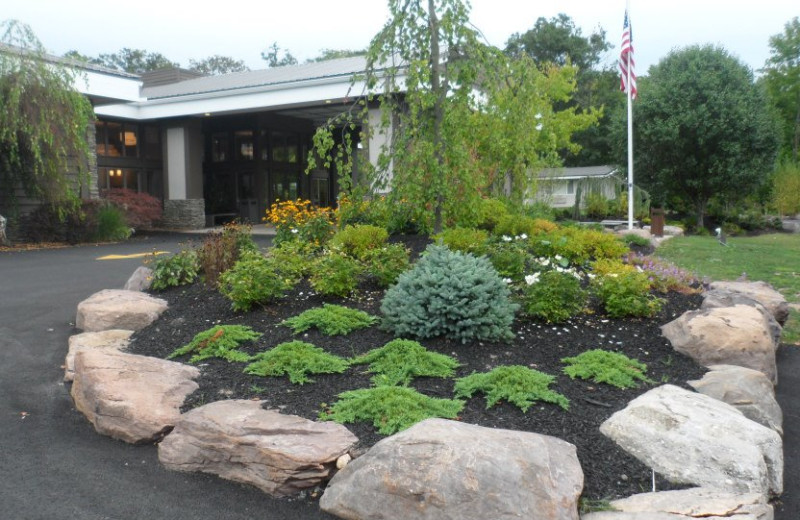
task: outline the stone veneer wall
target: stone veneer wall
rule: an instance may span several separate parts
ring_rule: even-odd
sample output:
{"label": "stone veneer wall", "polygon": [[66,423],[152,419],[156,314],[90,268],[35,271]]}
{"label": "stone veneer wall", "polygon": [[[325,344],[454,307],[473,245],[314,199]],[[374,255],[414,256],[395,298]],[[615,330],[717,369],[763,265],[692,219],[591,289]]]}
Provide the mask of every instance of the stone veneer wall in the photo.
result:
{"label": "stone veneer wall", "polygon": [[205,227],[205,203],[204,199],[187,199],[185,200],[165,200],[163,209],[162,226],[168,229],[201,229]]}

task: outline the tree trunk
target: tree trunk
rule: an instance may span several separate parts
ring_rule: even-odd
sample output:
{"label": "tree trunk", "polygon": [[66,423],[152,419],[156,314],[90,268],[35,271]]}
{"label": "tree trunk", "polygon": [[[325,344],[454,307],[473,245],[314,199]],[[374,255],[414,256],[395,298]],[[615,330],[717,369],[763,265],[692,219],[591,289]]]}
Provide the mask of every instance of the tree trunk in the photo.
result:
{"label": "tree trunk", "polygon": [[707,201],[696,201],[697,221],[697,229],[699,230],[704,227],[704,220],[705,212]]}
{"label": "tree trunk", "polygon": [[434,154],[437,166],[436,177],[433,181],[435,197],[434,219],[434,232],[439,234],[442,230],[442,209],[444,197],[442,192],[444,188],[444,160],[442,146],[442,126],[444,115],[444,105],[446,93],[441,85],[440,70],[439,23],[436,13],[434,0],[428,0],[429,29],[431,40],[431,54],[430,58],[431,70],[431,86],[435,99],[433,110],[433,136]]}

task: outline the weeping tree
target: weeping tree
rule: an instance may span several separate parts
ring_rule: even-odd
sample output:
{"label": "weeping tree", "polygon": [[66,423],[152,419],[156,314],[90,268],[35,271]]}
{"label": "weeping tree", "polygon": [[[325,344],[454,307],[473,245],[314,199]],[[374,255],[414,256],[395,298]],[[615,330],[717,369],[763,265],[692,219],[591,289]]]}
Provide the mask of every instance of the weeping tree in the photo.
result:
{"label": "weeping tree", "polygon": [[[7,21],[0,24],[1,43],[0,50],[0,192],[13,215],[18,212],[18,192],[50,205],[62,216],[79,204],[79,186],[89,182],[88,166],[91,156],[87,135],[87,129],[94,116],[90,103],[72,87],[77,79],[75,71],[59,63],[48,60],[44,49],[29,27],[16,21]],[[67,172],[75,172],[72,177]]]}
{"label": "weeping tree", "polygon": [[[390,19],[369,45],[365,75],[356,79],[365,85],[365,91],[351,109],[319,128],[314,138],[315,151],[310,158],[310,169],[320,165],[337,168],[342,190],[355,192],[391,188],[389,197],[410,202],[439,232],[445,223],[469,224],[475,221],[480,196],[502,191],[520,200],[535,189],[536,172],[542,167],[558,165],[557,149],[571,147],[570,135],[595,123],[599,114],[593,111],[580,112],[574,108],[558,111],[552,107],[557,100],[568,100],[575,87],[575,69],[569,66],[538,69],[529,57],[513,58],[482,42],[480,33],[470,25],[468,4],[460,0],[389,0]],[[381,149],[377,165],[368,165],[357,179],[352,177],[354,132],[359,130],[361,142],[378,132],[392,137]],[[382,114],[379,124],[368,125],[368,107],[378,104]]]}

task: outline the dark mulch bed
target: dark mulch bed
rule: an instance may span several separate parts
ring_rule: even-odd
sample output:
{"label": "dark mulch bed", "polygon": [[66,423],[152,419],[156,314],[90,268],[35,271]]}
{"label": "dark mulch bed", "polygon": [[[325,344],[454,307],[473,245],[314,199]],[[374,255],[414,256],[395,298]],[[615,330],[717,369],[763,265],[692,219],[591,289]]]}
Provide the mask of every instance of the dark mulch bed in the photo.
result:
{"label": "dark mulch bed", "polygon": [[[649,491],[652,487],[650,470],[599,433],[600,424],[632,399],[653,387],[667,382],[688,388],[684,381],[700,378],[705,370],[688,358],[674,351],[661,335],[659,326],[700,305],[701,296],[669,293],[661,312],[653,319],[609,319],[600,312],[575,318],[564,324],[548,325],[520,318],[515,323],[515,339],[508,343],[475,342],[466,344],[442,339],[422,341],[427,348],[456,357],[462,365],[458,377],[504,365],[521,364],[558,376],[553,388],[570,399],[569,412],[550,404],[535,405],[526,413],[505,402],[487,410],[484,396],[477,395],[468,401],[460,417],[465,422],[490,427],[529,431],[554,436],[575,444],[585,476],[584,499],[609,499]],[[129,350],[134,353],[162,357],[190,341],[194,335],[217,324],[244,324],[264,334],[258,341],[242,348],[254,353],[293,339],[303,339],[339,356],[350,357],[383,345],[394,338],[375,326],[343,337],[326,337],[313,330],[296,337],[278,322],[324,302],[339,303],[378,315],[382,291],[363,287],[358,296],[346,300],[317,296],[304,281],[285,298],[274,304],[249,313],[233,313],[229,302],[217,292],[199,284],[168,290],[158,295],[169,301],[170,307],[157,322],[135,334]],[[221,399],[258,398],[266,401],[265,406],[312,419],[341,392],[370,386],[370,375],[364,373],[365,366],[351,367],[344,375],[314,375],[315,383],[291,385],[287,378],[269,378],[242,374],[244,364],[212,359],[201,364],[200,389],[189,398],[186,409]],[[595,348],[614,350],[645,362],[649,366],[648,376],[657,383],[630,390],[620,390],[606,385],[571,379],[562,373],[561,358]],[[450,380],[421,378],[412,383],[415,388],[431,397],[452,398],[454,383]],[[346,424],[358,437],[362,448],[366,448],[383,438],[370,423]],[[416,252],[425,248],[425,239],[405,239]],[[659,490],[676,488],[657,474],[656,485]]]}

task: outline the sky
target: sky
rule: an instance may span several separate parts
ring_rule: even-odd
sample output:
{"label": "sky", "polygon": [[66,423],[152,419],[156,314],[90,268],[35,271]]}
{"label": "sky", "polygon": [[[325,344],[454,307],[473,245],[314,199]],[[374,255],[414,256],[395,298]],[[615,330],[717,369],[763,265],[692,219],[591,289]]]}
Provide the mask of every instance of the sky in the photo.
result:
{"label": "sky", "polygon": [[[138,0],[129,3],[91,0],[1,0],[0,20],[16,19],[29,25],[47,49],[58,56],[72,49],[89,56],[116,52],[125,47],[158,52],[188,68],[190,59],[198,60],[217,54],[242,60],[252,69],[265,68],[260,53],[274,42],[288,50],[301,62],[319,55],[321,48],[350,49],[364,48],[388,19],[386,0],[233,0],[214,3],[194,0]],[[629,0],[634,42],[637,74],[642,75],[674,48],[710,43],[724,47],[755,71],[761,68],[769,55],[768,37],[782,32],[785,24],[800,13],[799,0]],[[471,20],[490,44],[503,47],[510,36],[531,29],[538,17],[550,18],[562,12],[570,16],[586,37],[602,26],[614,48],[605,58],[607,63],[614,63],[618,52],[626,1],[620,0],[472,0]]]}

